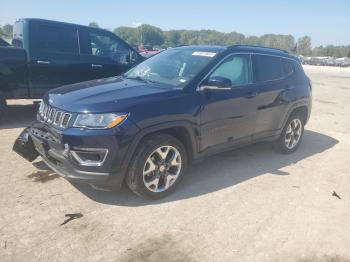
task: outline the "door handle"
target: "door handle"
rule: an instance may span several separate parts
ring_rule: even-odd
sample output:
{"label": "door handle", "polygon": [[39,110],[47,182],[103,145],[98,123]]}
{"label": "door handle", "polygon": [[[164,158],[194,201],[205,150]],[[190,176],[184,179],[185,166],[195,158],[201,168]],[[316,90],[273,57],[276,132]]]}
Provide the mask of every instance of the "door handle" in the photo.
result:
{"label": "door handle", "polygon": [[245,97],[245,98],[250,99],[255,97],[259,94],[256,92],[249,92]]}
{"label": "door handle", "polygon": [[94,68],[101,68],[104,66],[100,64],[91,64],[91,67]]}
{"label": "door handle", "polygon": [[285,90],[290,90],[294,88],[292,85],[287,85],[285,88]]}
{"label": "door handle", "polygon": [[46,60],[37,60],[37,64],[51,64],[51,62]]}

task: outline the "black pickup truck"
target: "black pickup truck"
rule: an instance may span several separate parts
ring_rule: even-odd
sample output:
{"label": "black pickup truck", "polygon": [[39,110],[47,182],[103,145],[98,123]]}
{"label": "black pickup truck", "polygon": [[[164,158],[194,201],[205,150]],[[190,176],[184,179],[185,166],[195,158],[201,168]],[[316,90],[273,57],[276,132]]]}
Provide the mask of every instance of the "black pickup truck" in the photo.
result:
{"label": "black pickup truck", "polygon": [[118,75],[142,61],[143,57],[124,41],[114,34],[106,30],[73,24],[37,19],[20,19],[14,25],[12,46],[6,47],[0,47],[0,114],[4,111],[6,104],[6,99],[23,98],[39,98],[50,89],[63,85]]}

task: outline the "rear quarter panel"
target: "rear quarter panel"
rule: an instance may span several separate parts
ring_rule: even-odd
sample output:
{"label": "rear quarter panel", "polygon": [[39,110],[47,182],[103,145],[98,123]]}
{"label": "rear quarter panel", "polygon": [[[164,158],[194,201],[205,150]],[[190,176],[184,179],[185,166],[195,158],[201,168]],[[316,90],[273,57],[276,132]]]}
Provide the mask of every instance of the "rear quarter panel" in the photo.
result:
{"label": "rear quarter panel", "polygon": [[312,104],[312,92],[311,87],[310,80],[304,72],[300,64],[296,66],[297,74],[293,75],[293,79],[294,88],[290,90],[285,93],[285,98],[288,102],[288,109],[285,113],[284,117],[279,125],[282,127],[284,126],[290,115],[296,108],[306,106],[308,110],[307,121],[310,116]]}

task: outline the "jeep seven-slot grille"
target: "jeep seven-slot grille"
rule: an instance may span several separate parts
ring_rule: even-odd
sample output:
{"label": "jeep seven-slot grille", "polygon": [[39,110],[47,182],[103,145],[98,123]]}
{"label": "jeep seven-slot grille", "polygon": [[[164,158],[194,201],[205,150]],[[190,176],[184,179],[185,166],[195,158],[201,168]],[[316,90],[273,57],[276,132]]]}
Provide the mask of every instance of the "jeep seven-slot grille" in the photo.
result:
{"label": "jeep seven-slot grille", "polygon": [[39,114],[42,119],[46,122],[53,125],[54,126],[63,128],[67,127],[67,126],[72,115],[69,113],[59,110],[58,110],[47,104],[43,102],[42,102],[39,109]]}

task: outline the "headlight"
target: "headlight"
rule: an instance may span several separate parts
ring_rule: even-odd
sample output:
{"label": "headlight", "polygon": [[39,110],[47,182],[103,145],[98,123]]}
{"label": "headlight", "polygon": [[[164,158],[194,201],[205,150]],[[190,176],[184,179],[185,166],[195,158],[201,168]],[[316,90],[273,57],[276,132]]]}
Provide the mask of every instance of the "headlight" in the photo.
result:
{"label": "headlight", "polygon": [[85,114],[79,114],[76,119],[73,126],[75,127],[79,127],[91,129],[103,129],[112,128],[120,124],[127,118],[128,114],[109,113],[103,114],[91,114],[87,113]]}

